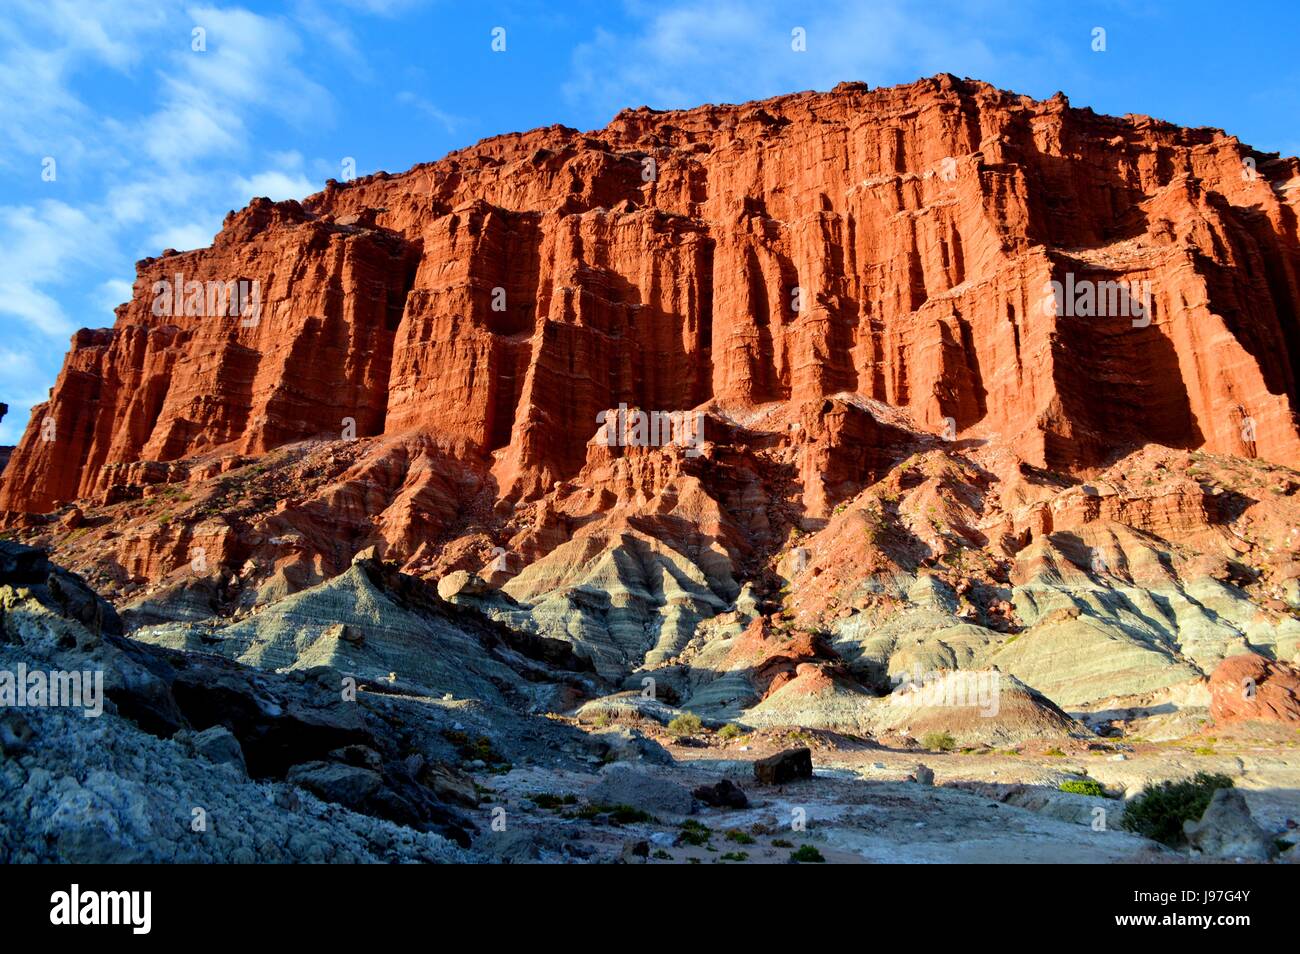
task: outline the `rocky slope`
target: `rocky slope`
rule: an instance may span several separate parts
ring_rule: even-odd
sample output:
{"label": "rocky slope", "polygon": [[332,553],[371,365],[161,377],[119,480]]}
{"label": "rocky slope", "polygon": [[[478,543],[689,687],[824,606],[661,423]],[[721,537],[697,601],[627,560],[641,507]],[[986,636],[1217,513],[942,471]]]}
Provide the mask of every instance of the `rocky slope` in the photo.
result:
{"label": "rocky slope", "polygon": [[[1259,154],[1225,133],[1072,108],[1061,95],[1044,103],[944,75],[890,90],[845,83],[831,92],[677,112],[625,111],[596,133],[554,127],[492,139],[404,173],[337,183],[300,203],[259,200],[230,216],[210,248],[146,259],[112,329],[78,332],[49,402],[38,407],[0,482],[4,526],[86,576],[149,642],[284,669],[335,659],[413,689],[561,710],[587,696],[654,683],[663,700],[717,722],[796,723],[863,733],[972,731],[960,712],[914,720],[883,696],[908,677],[967,671],[1007,687],[1007,718],[977,723],[990,743],[1081,731],[1057,706],[1082,716],[1160,693],[1201,691],[1221,660],[1244,653],[1291,661],[1300,645],[1300,455],[1296,379],[1300,348],[1300,161]],[[690,415],[677,441],[615,434],[609,412],[620,407]],[[473,616],[412,610],[374,582],[401,570]],[[501,673],[507,659],[546,669],[562,659],[574,677],[529,687]],[[221,293],[242,283],[258,292],[232,309]]]}

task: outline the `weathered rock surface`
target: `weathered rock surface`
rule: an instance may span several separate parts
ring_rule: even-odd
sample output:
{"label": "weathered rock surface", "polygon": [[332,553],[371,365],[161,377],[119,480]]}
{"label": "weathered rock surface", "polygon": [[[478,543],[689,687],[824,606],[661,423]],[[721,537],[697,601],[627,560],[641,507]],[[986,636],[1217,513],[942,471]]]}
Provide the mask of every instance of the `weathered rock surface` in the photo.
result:
{"label": "weathered rock surface", "polygon": [[[37,408],[0,491],[0,510],[30,511],[159,479],[167,464],[220,447],[254,454],[299,438],[340,435],[351,419],[360,438],[428,427],[492,473],[501,494],[533,496],[582,469],[599,412],[618,405],[667,410],[815,401],[846,391],[908,409],[927,427],[973,437],[996,434],[1027,463],[1064,469],[1103,460],[1119,447],[1150,441],[1291,463],[1300,449],[1294,412],[1297,305],[1296,160],[1259,156],[1224,133],[1071,108],[1063,96],[1040,102],[942,74],[904,87],[870,90],[857,83],[755,103],[672,112],[626,110],[595,134],[554,127],[494,138],[398,176],[382,173],[329,188],[301,203],[260,200],[229,216],[211,248],[145,260],[113,330],[79,332],[50,402]],[[1069,274],[1080,280],[1151,281],[1151,305],[1144,317],[1055,314],[1043,307],[1045,284]],[[258,317],[157,313],[154,284],[182,281],[260,281]],[[851,461],[823,460],[820,486],[804,488],[812,506],[871,461],[860,444]],[[1091,384],[1119,375],[1124,395]],[[1256,159],[1258,175],[1242,176],[1245,157]]]}
{"label": "weathered rock surface", "polygon": [[604,770],[604,778],[590,790],[589,797],[594,804],[613,806],[627,805],[653,814],[686,815],[693,811],[693,800],[690,790],[679,784],[652,773],[639,770],[621,763],[613,763]]}
{"label": "weathered rock surface", "polygon": [[806,746],[777,753],[767,758],[754,762],[754,778],[761,784],[778,785],[797,780],[813,778],[811,752]]}
{"label": "weathered rock surface", "polygon": [[[112,329],[78,332],[49,403],[39,406],[0,481],[0,520],[25,540],[46,546],[110,597],[142,640],[274,668],[346,666],[373,686],[569,712],[596,681],[627,690],[648,676],[672,691],[672,704],[713,719],[816,726],[851,732],[912,731],[880,717],[900,676],[998,670],[1061,707],[1156,694],[1199,683],[1226,658],[1254,651],[1285,662],[1300,651],[1300,434],[1296,420],[1300,325],[1300,161],[1260,155],[1227,134],[1131,116],[1113,118],[943,75],[891,90],[852,84],[755,103],[663,113],[630,109],[589,135],[558,126],[495,138],[399,175],[375,174],[294,203],[259,200],[229,217],[210,248],[146,259]],[[259,282],[257,314],[209,314],[210,306],[155,309],[157,284],[184,282]],[[690,413],[684,433],[610,445],[610,409]],[[972,722],[991,744],[1076,730],[1030,701],[1019,717]],[[1140,313],[1116,314],[1117,283],[1151,283]],[[444,598],[375,582],[374,568],[390,564]],[[1115,299],[1054,301],[1051,281]],[[934,728],[961,734],[960,714],[937,712]]]}
{"label": "weathered rock surface", "polygon": [[1184,830],[1190,845],[1197,850],[1217,858],[1239,858],[1257,861],[1266,861],[1278,854],[1273,836],[1255,823],[1243,794],[1234,788],[1224,788],[1217,791],[1198,822],[1189,821],[1184,823]]}
{"label": "weathered rock surface", "polygon": [[1211,698],[1210,711],[1215,723],[1224,725],[1241,722],[1275,723],[1292,727],[1300,725],[1300,673],[1292,666],[1270,660],[1256,654],[1244,654],[1226,659],[1214,670],[1209,683]]}
{"label": "weathered rock surface", "polygon": [[[534,746],[566,765],[576,763],[570,752],[597,751],[581,734],[505,707],[443,710],[429,700],[365,691],[337,669],[321,665],[278,673],[259,671],[209,653],[189,654],[136,642],[111,632],[112,607],[90,614],[79,597],[89,592],[78,578],[49,564],[42,553],[0,540],[0,668],[103,674],[102,715],[86,718],[79,707],[5,708],[0,736],[0,810],[21,815],[3,820],[0,850],[7,860],[120,861],[457,860],[478,825],[464,810],[475,798],[453,766],[470,755],[506,760]],[[492,737],[463,732],[460,721],[491,724]],[[341,815],[299,789],[349,809]],[[190,828],[197,807],[210,828]]]}

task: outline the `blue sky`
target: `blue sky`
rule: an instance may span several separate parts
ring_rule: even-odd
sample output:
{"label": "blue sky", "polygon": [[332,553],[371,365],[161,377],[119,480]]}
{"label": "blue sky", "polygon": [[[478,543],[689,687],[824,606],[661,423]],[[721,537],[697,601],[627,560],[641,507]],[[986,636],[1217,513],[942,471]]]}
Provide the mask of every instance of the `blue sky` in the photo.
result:
{"label": "blue sky", "polygon": [[[822,4],[726,1],[441,3],[430,0],[305,0],[236,4],[127,0],[4,0],[0,23],[0,399],[12,407],[0,428],[0,444],[17,442],[33,404],[45,399],[75,328],[111,326],[113,307],[129,298],[135,260],[168,247],[187,249],[208,244],[226,212],[255,196],[302,197],[341,177],[343,157],[354,157],[358,174],[402,170],[492,134],[557,123],[599,129],[623,106],[677,107],[745,100],[854,80],[886,86],[945,71],[1044,98],[1062,89],[1074,104],[1106,113],[1144,113],[1179,123],[1222,127],[1261,150],[1300,154],[1300,3],[1091,3],[865,0]],[[790,50],[794,27],[806,30],[807,51]],[[505,28],[505,52],[491,50],[493,28]],[[1092,50],[1094,27],[1106,29],[1106,51]],[[203,29],[206,50],[193,50],[195,27]]]}

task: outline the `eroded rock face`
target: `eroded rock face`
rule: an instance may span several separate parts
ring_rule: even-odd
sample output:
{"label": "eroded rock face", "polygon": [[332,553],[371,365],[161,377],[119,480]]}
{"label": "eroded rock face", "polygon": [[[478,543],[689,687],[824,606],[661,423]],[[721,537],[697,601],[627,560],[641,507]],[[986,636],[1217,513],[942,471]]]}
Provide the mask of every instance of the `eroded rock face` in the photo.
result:
{"label": "eroded rock face", "polygon": [[1300,673],[1293,666],[1270,660],[1256,654],[1242,654],[1225,659],[1214,671],[1210,679],[1211,714],[1216,724],[1247,722],[1273,723],[1292,726],[1300,725]]}
{"label": "eroded rock face", "polygon": [[[622,111],[606,129],[586,135],[559,126],[495,138],[400,175],[376,174],[293,203],[258,200],[229,218],[210,248],[146,260],[112,330],[78,332],[49,403],[39,406],[0,488],[0,509],[23,512],[154,480],[137,463],[169,463],[220,447],[254,454],[304,437],[431,430],[490,467],[499,495],[533,497],[582,469],[599,412],[620,405],[666,411],[810,401],[847,391],[909,410],[926,427],[973,438],[996,433],[1028,463],[1062,469],[1097,462],[1119,447],[1146,441],[1291,462],[1299,450],[1294,404],[1299,302],[1296,161],[1256,157],[1257,175],[1242,175],[1249,150],[1233,137],[1130,116],[1118,120],[943,75],[907,86],[869,91],[859,83],[757,103],[674,112]],[[208,283],[243,282],[258,289],[256,314],[212,302]],[[1116,288],[1096,282],[1138,283],[1141,313]]]}
{"label": "eroded rock face", "polygon": [[[188,650],[218,643],[236,659],[273,668],[338,658],[372,677],[495,700],[508,653],[569,671],[573,653],[610,688],[636,689],[647,672],[690,712],[879,728],[881,701],[906,674],[998,670],[1062,706],[1154,693],[1205,678],[1223,659],[1255,648],[1286,660],[1300,648],[1300,485],[1295,373],[1300,337],[1299,161],[1256,155],[1230,135],[1129,116],[1115,119],[942,76],[875,92],[857,84],[754,103],[667,113],[631,109],[590,135],[557,126],[493,139],[399,175],[375,174],[294,203],[259,200],[229,217],[210,248],[145,260],[112,329],[78,332],[50,402],[39,407],[0,482],[0,521],[82,573],[150,640]],[[411,609],[357,564],[387,562],[517,634],[471,666],[455,662],[481,644],[449,632],[444,608],[402,630],[380,624]],[[612,440],[612,410],[649,414],[655,437]],[[252,309],[220,307],[224,283],[257,290]],[[583,678],[514,700],[556,706]],[[424,659],[424,632],[446,655]]]}

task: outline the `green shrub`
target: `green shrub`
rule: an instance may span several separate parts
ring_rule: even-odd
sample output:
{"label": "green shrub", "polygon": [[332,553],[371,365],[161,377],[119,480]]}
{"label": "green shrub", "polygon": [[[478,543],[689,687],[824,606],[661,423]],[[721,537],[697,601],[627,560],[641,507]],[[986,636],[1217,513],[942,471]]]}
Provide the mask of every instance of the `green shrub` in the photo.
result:
{"label": "green shrub", "polygon": [[734,723],[728,723],[721,728],[718,733],[718,737],[725,740],[737,738],[744,734],[744,730],[738,725]]}
{"label": "green shrub", "polygon": [[720,856],[720,860],[725,862],[727,861],[742,862],[747,861],[749,857],[748,852],[728,852]]}
{"label": "green shrub", "polygon": [[584,820],[592,820],[600,816],[607,816],[609,821],[615,825],[620,825],[649,822],[655,821],[654,817],[642,810],[623,804],[616,805],[589,804],[579,807],[575,816]]}
{"label": "green shrub", "polygon": [[701,731],[702,723],[699,717],[692,713],[683,713],[670,721],[667,727],[669,732],[677,736],[693,735]]}
{"label": "green shrub", "polygon": [[652,822],[654,818],[649,813],[631,806],[621,804],[612,807],[609,812],[610,820],[617,825]]}
{"label": "green shrub", "polygon": [[551,793],[536,793],[527,797],[540,808],[551,810],[558,808],[563,805],[572,805],[577,803],[576,795],[568,794],[562,796]]}
{"label": "green shrub", "polygon": [[1123,828],[1173,847],[1179,847],[1186,843],[1182,823],[1201,819],[1216,790],[1233,787],[1233,779],[1221,774],[1196,773],[1191,779],[1164,782],[1148,787],[1129,804],[1121,823]]}
{"label": "green shrub", "polygon": [[738,829],[730,829],[725,834],[727,840],[746,845],[755,843],[755,839],[750,834]]}
{"label": "green shrub", "polygon": [[824,863],[825,859],[818,849],[811,845],[806,844],[791,853],[791,860],[800,863]]}
{"label": "green shrub", "polygon": [[782,848],[792,848],[793,844],[789,841],[784,839],[773,839],[771,843],[773,847]]}
{"label": "green shrub", "polygon": [[688,819],[681,824],[681,841],[686,844],[694,846],[702,846],[707,845],[712,833],[710,829],[701,823],[692,819]]}
{"label": "green shrub", "polygon": [[948,731],[932,731],[924,734],[921,740],[922,746],[928,750],[945,752],[950,751],[956,747],[956,741]]}
{"label": "green shrub", "polygon": [[1075,779],[1061,782],[1058,789],[1063,792],[1098,797],[1107,797],[1107,793],[1100,783],[1092,779]]}

